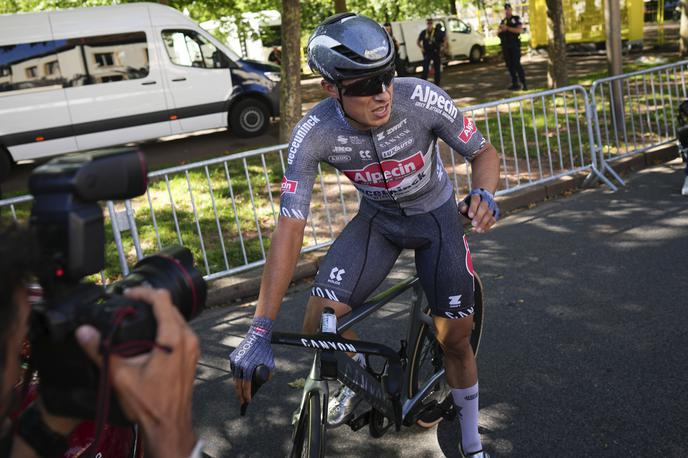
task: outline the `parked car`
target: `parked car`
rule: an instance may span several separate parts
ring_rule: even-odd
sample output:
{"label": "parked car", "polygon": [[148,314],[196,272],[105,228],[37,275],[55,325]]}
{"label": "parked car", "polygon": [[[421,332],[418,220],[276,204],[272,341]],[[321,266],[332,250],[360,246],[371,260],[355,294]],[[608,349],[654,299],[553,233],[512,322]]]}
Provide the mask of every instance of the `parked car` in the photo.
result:
{"label": "parked car", "polygon": [[271,116],[279,115],[279,67],[242,59],[187,17],[170,7],[151,3],[136,3],[111,6],[25,14],[0,15],[0,112],[0,177],[6,177],[13,162],[52,156],[69,152],[153,139],[180,133],[227,126],[238,136],[257,136],[266,130]]}
{"label": "parked car", "polygon": [[[448,49],[445,59],[469,59],[471,63],[479,62],[485,54],[484,38],[478,31],[474,31],[471,26],[455,16],[433,17],[435,24],[441,23],[447,35]],[[396,21],[391,23],[393,33],[399,44],[399,55],[410,72],[414,71],[417,66],[422,64],[423,56],[421,49],[416,45],[419,35],[426,27],[426,19],[418,19],[416,20]]]}

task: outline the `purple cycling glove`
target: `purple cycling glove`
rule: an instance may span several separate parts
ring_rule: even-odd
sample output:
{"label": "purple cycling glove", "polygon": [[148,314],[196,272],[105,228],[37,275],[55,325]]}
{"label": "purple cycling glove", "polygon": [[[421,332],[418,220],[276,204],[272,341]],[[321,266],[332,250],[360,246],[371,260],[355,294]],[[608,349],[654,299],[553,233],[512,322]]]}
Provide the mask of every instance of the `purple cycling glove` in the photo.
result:
{"label": "purple cycling glove", "polygon": [[274,322],[269,318],[260,316],[253,319],[252,324],[244,339],[229,356],[231,369],[234,377],[246,380],[250,380],[256,367],[260,365],[264,365],[268,367],[272,373],[275,368],[274,359],[271,344],[271,335]]}

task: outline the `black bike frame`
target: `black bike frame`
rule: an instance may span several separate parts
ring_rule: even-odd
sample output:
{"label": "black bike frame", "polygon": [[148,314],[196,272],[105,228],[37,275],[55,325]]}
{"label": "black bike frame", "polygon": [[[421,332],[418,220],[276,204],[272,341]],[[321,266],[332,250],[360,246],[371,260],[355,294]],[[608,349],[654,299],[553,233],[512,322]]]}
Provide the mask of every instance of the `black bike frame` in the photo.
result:
{"label": "black bike frame", "polygon": [[[301,412],[308,398],[318,391],[326,407],[329,396],[329,389],[327,383],[321,376],[320,355],[322,351],[333,351],[336,355],[338,379],[347,386],[364,397],[373,407],[394,423],[398,431],[402,423],[409,425],[416,421],[409,417],[414,415],[421,406],[420,402],[432,388],[444,375],[444,368],[435,373],[430,379],[411,399],[407,399],[408,387],[405,383],[408,379],[405,362],[407,355],[401,355],[385,345],[372,342],[348,340],[336,334],[325,334],[321,333],[314,335],[274,332],[272,336],[272,343],[302,347],[316,350],[314,361],[304,387],[304,394],[301,405]],[[432,319],[421,309],[423,293],[418,277],[411,277],[374,297],[339,320],[337,330],[341,333],[363,320],[401,294],[413,287],[414,292],[406,342],[416,342],[422,323],[427,323],[432,330]],[[383,357],[386,363],[381,383],[359,364],[344,354],[346,352],[377,355]],[[401,400],[403,396],[404,401],[402,406]]]}

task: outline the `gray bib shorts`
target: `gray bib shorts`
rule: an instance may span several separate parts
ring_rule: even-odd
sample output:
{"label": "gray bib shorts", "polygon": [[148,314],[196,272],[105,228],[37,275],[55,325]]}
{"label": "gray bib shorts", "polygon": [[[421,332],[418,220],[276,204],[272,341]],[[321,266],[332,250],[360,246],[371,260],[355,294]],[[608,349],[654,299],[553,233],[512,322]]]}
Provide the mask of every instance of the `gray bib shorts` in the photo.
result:
{"label": "gray bib shorts", "polygon": [[474,310],[474,273],[468,246],[459,217],[455,200],[452,195],[443,205],[427,213],[405,216],[399,210],[396,214],[391,210],[377,209],[362,199],[359,212],[349,223],[333,244],[321,265],[310,294],[347,304],[353,308],[361,305],[386,277],[392,268],[402,249],[414,249],[415,261],[418,276],[434,316],[453,319],[470,316]]}

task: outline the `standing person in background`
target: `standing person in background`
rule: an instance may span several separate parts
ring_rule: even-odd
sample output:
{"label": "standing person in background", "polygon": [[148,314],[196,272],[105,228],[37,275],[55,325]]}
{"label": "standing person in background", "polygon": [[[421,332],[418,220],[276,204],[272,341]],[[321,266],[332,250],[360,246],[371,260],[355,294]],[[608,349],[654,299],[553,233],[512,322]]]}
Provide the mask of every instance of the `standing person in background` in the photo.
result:
{"label": "standing person in background", "polygon": [[394,36],[392,28],[391,23],[387,22],[384,24],[384,28],[387,32],[391,38],[393,42],[395,51],[395,57],[394,64],[397,76],[402,77],[407,75],[406,69],[404,63],[400,57],[399,52],[399,46],[398,42]]}
{"label": "standing person in background", "polygon": [[433,62],[434,72],[434,81],[437,86],[440,86],[441,76],[441,49],[444,43],[444,39],[445,35],[441,27],[433,28],[433,19],[429,18],[426,21],[427,27],[420,33],[416,44],[422,49],[423,55],[423,70],[421,78],[427,80],[431,60]]}
{"label": "standing person in background", "polygon": [[[504,59],[511,77],[512,83],[508,89],[513,90],[527,90],[524,70],[520,62],[521,54],[520,40],[519,36],[523,31],[523,26],[520,17],[512,14],[512,8],[510,3],[504,3],[505,14],[505,18],[501,20],[498,34],[501,43]],[[519,85],[519,78],[521,84]]]}

